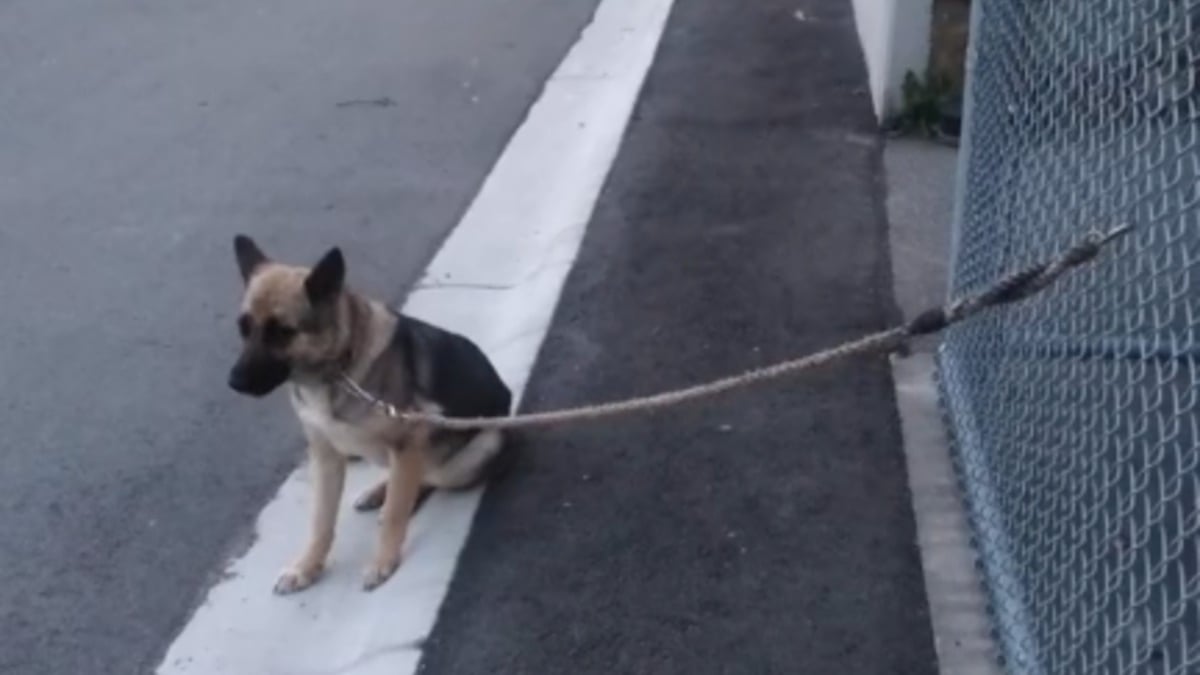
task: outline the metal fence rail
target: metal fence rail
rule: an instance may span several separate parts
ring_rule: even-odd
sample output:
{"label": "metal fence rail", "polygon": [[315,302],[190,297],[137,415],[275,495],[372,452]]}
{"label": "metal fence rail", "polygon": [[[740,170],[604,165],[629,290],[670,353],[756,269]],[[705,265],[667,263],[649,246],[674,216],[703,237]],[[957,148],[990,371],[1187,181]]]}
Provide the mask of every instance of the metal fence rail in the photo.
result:
{"label": "metal fence rail", "polygon": [[1116,250],[1037,298],[951,329],[938,353],[942,396],[1005,664],[1011,673],[1200,673],[1200,88],[1200,0],[974,0],[967,112],[954,236],[952,294],[965,294],[1071,243],[1087,231],[1129,222],[1137,229]]}

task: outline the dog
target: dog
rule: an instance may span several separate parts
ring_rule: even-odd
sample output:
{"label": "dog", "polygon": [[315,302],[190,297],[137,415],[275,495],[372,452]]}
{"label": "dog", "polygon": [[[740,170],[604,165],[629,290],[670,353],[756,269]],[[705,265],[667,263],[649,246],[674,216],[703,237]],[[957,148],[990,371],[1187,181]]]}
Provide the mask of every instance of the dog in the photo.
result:
{"label": "dog", "polygon": [[433,489],[462,490],[474,488],[492,477],[508,450],[505,436],[498,430],[446,431],[390,417],[369,401],[346,390],[342,377],[348,377],[371,395],[400,409],[432,412],[455,417],[489,417],[509,415],[512,395],[483,351],[467,338],[403,314],[352,290],[345,283],[346,265],[339,247],[330,248],[311,269],[272,261],[248,235],[234,237],[234,255],[245,287],[237,323],[242,342],[242,352],[229,372],[228,385],[237,393],[262,398],[285,384],[306,440],[313,480],[313,507],[310,535],[301,555],[281,573],[273,589],[279,595],[309,588],[322,573],[333,539],[348,461],[360,457],[387,468],[386,477],[356,499],[355,508],[361,511],[381,509],[377,547],[362,580],[364,591],[379,587],[398,569],[409,521],[423,495]]}

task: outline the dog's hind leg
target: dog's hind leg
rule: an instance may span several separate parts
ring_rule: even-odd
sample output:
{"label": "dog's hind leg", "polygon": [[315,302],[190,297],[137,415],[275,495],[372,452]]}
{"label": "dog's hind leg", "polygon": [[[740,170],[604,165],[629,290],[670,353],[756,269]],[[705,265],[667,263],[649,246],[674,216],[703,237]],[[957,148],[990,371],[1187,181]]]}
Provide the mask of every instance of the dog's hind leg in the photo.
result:
{"label": "dog's hind leg", "polygon": [[387,479],[385,478],[372,487],[360,494],[355,500],[353,506],[356,511],[361,512],[367,512],[377,510],[382,507],[385,499],[387,483]]}
{"label": "dog's hind leg", "polygon": [[507,459],[504,433],[498,430],[484,430],[474,434],[467,442],[442,464],[430,470],[426,478],[426,482],[437,487],[455,491],[472,489],[479,486],[495,474],[495,470],[503,466],[502,459]]}
{"label": "dog's hind leg", "polygon": [[[388,480],[385,478],[358,496],[353,505],[357,512],[368,512],[375,511],[381,508],[385,501]],[[416,500],[413,510],[414,515],[432,493],[434,488],[426,486],[422,486]]]}

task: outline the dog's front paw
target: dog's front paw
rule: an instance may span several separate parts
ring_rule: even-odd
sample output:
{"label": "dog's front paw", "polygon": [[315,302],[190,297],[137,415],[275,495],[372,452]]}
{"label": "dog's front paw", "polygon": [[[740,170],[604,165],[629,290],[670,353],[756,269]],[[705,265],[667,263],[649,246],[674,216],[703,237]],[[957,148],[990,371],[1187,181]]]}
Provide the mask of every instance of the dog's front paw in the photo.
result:
{"label": "dog's front paw", "polygon": [[363,591],[371,591],[380,586],[392,576],[399,566],[400,562],[399,556],[395,556],[386,559],[378,560],[367,568],[363,577]]}
{"label": "dog's front paw", "polygon": [[279,576],[274,586],[274,592],[279,595],[288,595],[305,589],[315,583],[322,573],[322,566],[317,566],[297,566],[286,569]]}

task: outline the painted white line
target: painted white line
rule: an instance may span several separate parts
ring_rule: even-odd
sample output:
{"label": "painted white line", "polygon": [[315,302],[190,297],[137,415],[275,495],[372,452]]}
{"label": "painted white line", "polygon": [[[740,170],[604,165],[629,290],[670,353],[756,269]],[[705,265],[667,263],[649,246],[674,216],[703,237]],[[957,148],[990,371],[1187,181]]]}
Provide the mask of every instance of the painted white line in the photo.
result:
{"label": "painted white line", "polygon": [[[670,11],[672,0],[602,0],[592,21],[560,65],[498,161],[467,213],[443,246],[403,308],[408,313],[471,336],[492,358],[519,400],[602,185],[613,160]],[[349,476],[335,545],[325,577],[308,591],[282,598],[270,593],[277,573],[303,546],[310,509],[305,467],[290,476],[258,518],[256,543],[231,565],[169,649],[157,672],[163,675],[186,673],[271,675],[413,673],[418,665],[421,644],[432,628],[482,493],[432,496],[414,520],[401,569],[382,587],[368,594],[359,589],[361,566],[369,559],[377,519],[352,512],[348,502],[378,474],[368,466],[354,466]]]}

